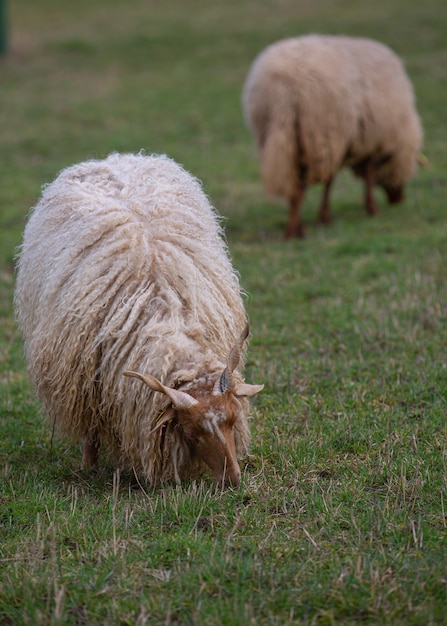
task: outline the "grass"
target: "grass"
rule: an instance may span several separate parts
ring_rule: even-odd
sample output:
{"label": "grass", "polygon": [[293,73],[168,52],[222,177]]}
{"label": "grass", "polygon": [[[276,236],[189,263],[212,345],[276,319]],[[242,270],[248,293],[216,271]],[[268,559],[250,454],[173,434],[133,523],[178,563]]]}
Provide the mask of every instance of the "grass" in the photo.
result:
{"label": "grass", "polygon": [[[2,144],[0,166],[0,624],[136,624],[395,625],[446,624],[447,470],[446,392],[447,382],[447,240],[446,187],[447,17],[442,0],[312,1],[160,2],[109,0],[68,2],[15,0],[9,4],[9,52],[0,62],[2,81]],[[67,165],[86,158],[139,150],[168,153],[201,179],[215,206],[224,216],[231,253],[246,291],[253,335],[246,374],[249,381],[266,385],[253,404],[251,455],[244,460],[242,488],[221,492],[207,475],[202,481],[152,490],[106,465],[94,474],[79,471],[80,451],[63,441],[53,440],[26,376],[21,340],[13,316],[14,256],[28,212],[39,196],[40,188]],[[311,189],[306,200],[307,241],[282,242],[286,208],[263,196],[253,145],[239,111],[241,86],[253,57],[267,44],[282,37],[315,31],[357,34],[379,38],[402,54],[414,84],[425,131],[425,152],[430,163],[408,187],[405,204],[389,208],[377,191],[382,210],[376,218],[366,218],[360,208],[361,185],[348,173],[340,174],[334,190],[334,223],[325,229],[315,225],[319,188]]]}

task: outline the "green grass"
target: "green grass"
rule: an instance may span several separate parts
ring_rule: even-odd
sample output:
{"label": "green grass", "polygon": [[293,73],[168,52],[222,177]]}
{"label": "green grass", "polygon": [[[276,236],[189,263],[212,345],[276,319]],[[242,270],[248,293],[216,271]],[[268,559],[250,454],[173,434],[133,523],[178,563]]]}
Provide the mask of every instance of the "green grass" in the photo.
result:
{"label": "green grass", "polygon": [[[447,218],[445,198],[447,183],[447,14],[443,0],[356,0],[283,0],[211,2],[124,0],[63,2],[15,0],[9,3],[9,54],[1,59],[0,244],[0,626],[22,624],[313,625],[423,625],[447,623],[447,467],[446,399],[447,395]],[[223,492],[210,479],[152,490],[106,464],[93,474],[80,471],[80,450],[60,440],[53,440],[26,376],[21,340],[13,316],[14,256],[28,213],[44,185],[63,167],[86,158],[139,149],[167,153],[200,178],[215,207],[223,214],[232,256],[246,291],[252,334],[246,380],[266,386],[253,403],[251,455],[243,462],[242,488]],[[303,215],[309,228],[307,241],[282,242],[287,209],[263,195],[252,139],[244,126],[240,106],[241,87],[252,59],[265,45],[281,37],[316,31],[365,35],[383,40],[401,54],[413,80],[425,131],[425,151],[430,164],[409,184],[405,204],[389,208],[377,190],[382,212],[372,219],[362,214],[360,182],[346,172],[338,176],[333,197],[335,222],[325,229],[315,225],[319,188],[309,190]]]}

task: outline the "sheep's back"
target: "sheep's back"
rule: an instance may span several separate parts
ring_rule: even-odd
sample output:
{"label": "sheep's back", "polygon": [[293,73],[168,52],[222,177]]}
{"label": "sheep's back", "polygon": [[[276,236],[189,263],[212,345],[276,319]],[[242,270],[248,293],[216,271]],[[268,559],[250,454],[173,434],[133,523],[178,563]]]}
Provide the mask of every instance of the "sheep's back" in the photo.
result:
{"label": "sheep's back", "polygon": [[386,46],[370,39],[325,35],[309,35],[279,41],[266,48],[255,60],[248,75],[243,92],[243,107],[246,120],[254,135],[259,153],[265,186],[271,194],[291,196],[299,183],[307,185],[328,180],[342,165],[351,165],[377,153],[390,154],[404,145],[412,154],[419,149],[421,136],[419,120],[415,112],[413,91],[400,59]]}
{"label": "sheep's back", "polygon": [[[345,53],[338,56],[330,55],[326,43],[315,36],[282,40],[269,46],[255,59],[244,86],[243,105],[246,120],[254,135],[259,152],[265,185],[269,194],[290,196],[300,182],[307,185],[330,178],[342,161],[348,145],[355,132],[356,91],[351,88],[355,78],[350,70]],[[282,164],[277,167],[278,158]]]}

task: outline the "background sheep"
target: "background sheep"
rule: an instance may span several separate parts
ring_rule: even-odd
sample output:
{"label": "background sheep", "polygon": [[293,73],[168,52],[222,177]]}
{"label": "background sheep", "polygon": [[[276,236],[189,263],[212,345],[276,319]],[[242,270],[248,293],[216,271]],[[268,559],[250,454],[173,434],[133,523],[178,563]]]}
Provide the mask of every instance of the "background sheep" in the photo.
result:
{"label": "background sheep", "polygon": [[[53,183],[46,187],[26,226],[18,266],[15,305],[24,336],[29,373],[50,416],[62,434],[84,442],[83,464],[94,465],[100,446],[107,446],[121,467],[131,468],[152,483],[189,478],[206,463],[220,482],[228,477],[235,486],[241,482],[237,456],[245,451],[249,440],[247,397],[259,392],[263,387],[244,384],[240,374],[248,328],[238,280],[230,262],[217,217],[197,181],[168,157],[114,154],[102,161],[88,161],[65,169]],[[142,379],[145,384],[125,378],[122,373]]]}
{"label": "background sheep", "polygon": [[378,211],[372,192],[373,184],[382,185],[391,204],[403,199],[403,186],[414,174],[422,141],[422,130],[415,107],[413,90],[400,60],[388,47],[372,40],[340,36],[311,35],[280,41],[270,46],[255,59],[244,86],[243,105],[245,116],[256,140],[264,186],[269,194],[287,197],[289,204],[289,218],[284,237],[305,236],[299,213],[306,187],[319,182],[324,182],[324,191],[319,213],[319,222],[330,222],[329,193],[336,171],[343,166],[350,166],[355,174],[365,179],[365,209],[371,215]]}

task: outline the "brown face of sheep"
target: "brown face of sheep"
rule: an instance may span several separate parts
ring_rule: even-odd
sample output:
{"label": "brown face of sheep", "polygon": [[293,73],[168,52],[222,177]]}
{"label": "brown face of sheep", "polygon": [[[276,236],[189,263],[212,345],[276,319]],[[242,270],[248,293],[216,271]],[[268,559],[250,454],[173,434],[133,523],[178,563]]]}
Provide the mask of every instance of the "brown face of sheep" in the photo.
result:
{"label": "brown face of sheep", "polygon": [[168,396],[172,404],[158,421],[155,430],[160,428],[175,416],[182,429],[187,440],[197,456],[210,467],[217,482],[223,485],[230,484],[236,488],[240,483],[241,474],[236,454],[235,427],[241,411],[241,406],[238,398],[252,396],[263,389],[263,385],[251,385],[234,381],[233,372],[239,361],[242,345],[248,334],[248,325],[242,334],[239,342],[231,351],[226,367],[212,388],[196,390],[189,393],[167,387],[150,375],[129,371],[125,371],[123,375],[136,377],[144,382],[153,390],[163,393]]}
{"label": "brown face of sheep", "polygon": [[140,379],[152,389],[168,396],[172,404],[159,419],[153,432],[158,431],[167,422],[175,417],[182,429],[185,437],[197,456],[209,466],[213,473],[217,482],[237,487],[240,483],[241,475],[237,459],[234,428],[239,417],[241,408],[238,398],[252,396],[262,390],[263,385],[236,384],[233,388],[218,392],[215,388],[220,388],[222,377],[226,384],[228,374],[225,369],[220,379],[213,387],[207,390],[201,388],[199,399],[188,393],[165,386],[152,376],[131,371],[123,372],[127,376],[132,376]]}
{"label": "brown face of sheep", "polygon": [[404,197],[403,187],[402,186],[400,187],[384,187],[385,191],[387,195],[388,201],[391,204],[396,204],[402,202],[402,201]]}
{"label": "brown face of sheep", "polygon": [[183,409],[177,405],[177,418],[185,436],[194,452],[212,471],[216,480],[220,484],[236,487],[240,484],[241,474],[236,453],[235,430],[237,422],[240,417],[241,406],[234,394],[227,392],[219,397],[210,395],[210,389],[208,394],[201,394],[201,399],[189,408]]}

